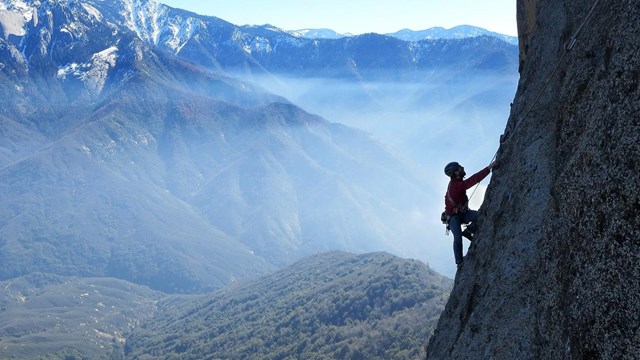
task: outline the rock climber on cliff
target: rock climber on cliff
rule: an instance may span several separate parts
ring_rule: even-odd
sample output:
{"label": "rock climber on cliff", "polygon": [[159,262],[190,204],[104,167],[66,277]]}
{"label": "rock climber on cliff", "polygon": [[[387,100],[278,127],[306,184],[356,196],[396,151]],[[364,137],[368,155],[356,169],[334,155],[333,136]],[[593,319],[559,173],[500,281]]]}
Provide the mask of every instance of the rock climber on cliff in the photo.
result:
{"label": "rock climber on cliff", "polygon": [[[445,196],[445,211],[443,215],[443,221],[448,224],[448,228],[453,234],[454,239],[453,246],[455,261],[459,268],[463,263],[462,246],[462,236],[473,241],[473,235],[477,230],[477,225],[475,222],[478,216],[478,211],[468,209],[468,204],[469,200],[465,191],[477,184],[490,174],[492,169],[497,166],[497,162],[492,162],[491,164],[465,180],[466,173],[463,166],[456,162],[452,162],[447,164],[444,170],[445,174],[451,178]],[[464,232],[462,229],[462,224],[468,224]]]}

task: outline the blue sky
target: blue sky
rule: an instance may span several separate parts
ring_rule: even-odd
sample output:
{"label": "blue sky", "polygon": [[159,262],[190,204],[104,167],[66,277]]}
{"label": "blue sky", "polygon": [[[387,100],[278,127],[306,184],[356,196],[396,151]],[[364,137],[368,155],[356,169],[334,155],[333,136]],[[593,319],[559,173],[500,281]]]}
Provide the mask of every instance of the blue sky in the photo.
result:
{"label": "blue sky", "polygon": [[470,0],[306,0],[158,0],[167,5],[192,11],[200,14],[216,16],[237,25],[262,25],[267,23],[286,30],[296,30],[306,28],[329,28],[340,33],[360,34],[369,32],[386,33],[395,32],[404,28],[415,30],[422,30],[437,26],[448,28],[458,25],[474,25],[488,30],[510,35],[517,35],[516,22],[516,0],[492,0],[486,1]]}

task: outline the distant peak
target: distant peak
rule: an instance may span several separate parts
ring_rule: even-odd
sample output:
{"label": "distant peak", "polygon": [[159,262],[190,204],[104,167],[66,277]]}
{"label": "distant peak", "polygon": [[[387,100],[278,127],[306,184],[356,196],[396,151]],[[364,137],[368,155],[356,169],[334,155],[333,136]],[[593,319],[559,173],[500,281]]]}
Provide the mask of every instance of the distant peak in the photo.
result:
{"label": "distant peak", "polygon": [[406,41],[413,41],[447,39],[460,39],[477,37],[482,36],[489,36],[497,38],[514,45],[518,43],[517,37],[494,32],[478,27],[470,25],[459,25],[448,29],[441,27],[434,27],[424,30],[418,30],[416,31],[405,28],[394,33],[387,33],[385,35],[397,38]]}
{"label": "distant peak", "polygon": [[353,36],[349,33],[343,34],[338,33],[333,30],[326,28],[314,29],[310,29],[306,28],[308,29],[292,30],[286,31],[290,34],[296,37],[302,38],[317,39],[335,39]]}

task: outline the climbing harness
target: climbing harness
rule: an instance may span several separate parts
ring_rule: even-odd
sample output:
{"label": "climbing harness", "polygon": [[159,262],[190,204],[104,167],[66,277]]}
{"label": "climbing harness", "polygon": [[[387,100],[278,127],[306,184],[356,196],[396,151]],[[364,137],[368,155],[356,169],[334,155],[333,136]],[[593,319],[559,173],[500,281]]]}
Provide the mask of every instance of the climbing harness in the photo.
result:
{"label": "climbing harness", "polygon": [[450,182],[447,189],[446,197],[449,202],[454,205],[454,215],[449,215],[445,213],[447,212],[442,212],[441,216],[441,220],[443,224],[444,224],[446,228],[445,235],[449,235],[450,229],[449,222],[452,216],[466,213],[468,210],[468,201],[462,204],[456,203],[450,194],[450,190],[451,182]]}
{"label": "climbing harness", "polygon": [[454,215],[460,214],[464,214],[468,209],[468,201],[464,203],[460,204],[455,202],[450,194],[450,189],[451,183],[450,181],[447,191],[446,195],[449,202],[453,205],[454,205]]}

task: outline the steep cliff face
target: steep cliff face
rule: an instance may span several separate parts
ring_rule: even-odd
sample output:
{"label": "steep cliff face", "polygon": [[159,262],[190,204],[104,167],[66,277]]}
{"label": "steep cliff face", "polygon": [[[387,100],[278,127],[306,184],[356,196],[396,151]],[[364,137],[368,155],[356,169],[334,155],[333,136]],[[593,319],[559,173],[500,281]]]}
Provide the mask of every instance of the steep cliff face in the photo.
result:
{"label": "steep cliff face", "polygon": [[[456,277],[455,287],[427,351],[427,359],[640,359],[640,198],[638,174],[640,167],[640,89],[640,8],[636,0],[587,1],[565,0],[519,0],[519,11],[536,11],[535,15],[521,13],[518,20],[535,18],[535,25],[527,24],[527,54],[522,63],[521,78],[507,127],[508,131],[498,153],[501,166],[495,171],[481,211],[481,230]],[[564,50],[572,36],[578,38],[571,50]]]}
{"label": "steep cliff face", "polygon": [[538,1],[536,0],[524,0],[518,1],[517,8],[517,25],[519,35],[518,44],[519,42],[520,71],[521,71],[529,49],[530,39],[535,30],[537,13],[536,8]]}

